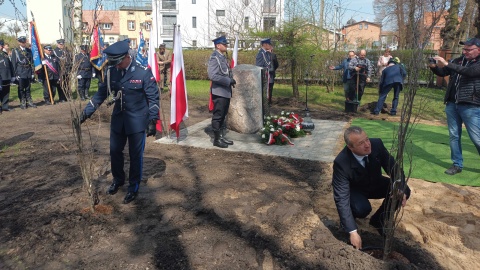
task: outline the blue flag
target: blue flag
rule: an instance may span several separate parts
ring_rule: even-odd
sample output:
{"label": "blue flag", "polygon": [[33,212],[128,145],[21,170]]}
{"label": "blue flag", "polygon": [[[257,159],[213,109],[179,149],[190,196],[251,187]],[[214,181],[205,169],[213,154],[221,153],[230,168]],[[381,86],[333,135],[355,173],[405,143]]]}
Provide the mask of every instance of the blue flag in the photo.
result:
{"label": "blue flag", "polygon": [[145,42],[144,37],[143,39],[143,34],[144,33],[140,32],[140,43],[138,47],[137,55],[136,60],[140,65],[147,67],[148,65],[148,55],[146,54],[144,54]]}
{"label": "blue flag", "polygon": [[40,45],[38,35],[36,31],[36,25],[34,21],[32,21],[31,23],[30,21],[31,31],[31,48],[33,57],[34,69],[36,71],[41,69],[42,67],[42,54],[43,56],[42,48],[38,46]]}
{"label": "blue flag", "polygon": [[96,69],[101,70],[102,70],[104,66],[106,63],[106,55],[103,53],[104,45],[103,37],[100,30],[100,27],[97,26],[95,30],[92,35],[93,42],[92,49],[90,53],[90,60],[92,64]]}

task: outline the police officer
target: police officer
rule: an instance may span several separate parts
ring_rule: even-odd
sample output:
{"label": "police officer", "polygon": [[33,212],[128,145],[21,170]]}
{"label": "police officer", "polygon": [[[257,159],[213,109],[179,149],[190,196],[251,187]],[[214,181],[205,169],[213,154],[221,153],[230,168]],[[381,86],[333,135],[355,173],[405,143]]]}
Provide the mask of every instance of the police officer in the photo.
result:
{"label": "police officer", "polygon": [[210,57],[208,64],[208,75],[211,82],[211,89],[212,99],[214,106],[212,120],[212,128],[214,132],[214,138],[213,145],[222,148],[227,148],[229,144],[233,146],[233,142],[225,138],[226,127],[226,123],[225,119],[228,112],[231,96],[232,98],[232,87],[237,83],[231,76],[229,64],[225,55],[224,54],[227,50],[227,46],[228,42],[224,35],[213,40],[215,46],[215,50]]}
{"label": "police officer", "polygon": [[[44,58],[42,63],[46,68],[46,73],[44,68],[38,74],[39,81],[41,80],[43,87],[43,92],[44,100],[46,105],[52,105],[51,100],[54,100],[59,83],[61,70],[60,61],[58,57],[53,54],[53,49],[50,45],[44,46]],[[51,91],[52,96],[50,100],[50,91]],[[51,88],[49,92],[49,87]]]}
{"label": "police officer", "polygon": [[146,136],[154,136],[156,131],[156,123],[159,113],[159,91],[154,77],[150,69],[142,66],[135,62],[128,53],[129,47],[127,42],[118,41],[103,51],[107,56],[109,66],[106,71],[103,82],[99,82],[98,91],[92,98],[83,111],[80,117],[81,124],[91,116],[110,94],[112,98],[108,103],[114,105],[111,120],[110,143],[111,169],[113,177],[113,182],[107,190],[107,194],[114,195],[125,182],[124,161],[123,151],[128,139],[130,161],[129,182],[128,190],[123,202],[126,204],[135,199],[139,188],[139,184],[142,178],[143,154]]}
{"label": "police officer", "polygon": [[21,109],[25,109],[28,107],[26,106],[36,108],[36,106],[33,102],[31,95],[31,81],[34,77],[33,72],[33,57],[31,49],[27,47],[26,42],[26,37],[22,36],[16,39],[19,44],[19,48],[13,49],[11,59],[12,64],[14,73],[14,77],[18,80],[18,96],[20,100],[21,106],[20,104]]}
{"label": "police officer", "polygon": [[10,85],[15,79],[13,75],[13,68],[7,52],[3,50],[5,45],[4,40],[0,40],[0,88],[2,89],[0,92],[0,113],[3,111],[8,111],[13,110],[8,107],[10,89]]}
{"label": "police officer", "polygon": [[64,102],[68,100],[66,91],[68,91],[68,96],[71,96],[71,92],[67,90],[70,82],[70,75],[72,68],[72,55],[70,51],[65,47],[65,39],[60,39],[56,41],[58,46],[53,50],[54,55],[60,60],[60,65],[61,69],[60,74],[60,83],[58,86],[58,90],[59,102]]}
{"label": "police officer", "polygon": [[278,61],[276,57],[273,53],[273,48],[270,37],[265,39],[261,40],[261,47],[258,52],[256,56],[256,66],[267,69],[268,75],[268,92],[267,96],[269,105],[271,105],[272,101],[273,86],[274,86],[275,71],[278,67]]}
{"label": "police officer", "polygon": [[91,64],[90,59],[89,53],[87,53],[87,45],[81,45],[80,48],[81,52],[75,56],[75,62],[80,64],[79,65],[77,73],[78,85],[78,92],[82,101],[89,98],[88,94],[92,77],[95,77],[95,73],[93,69],[93,65]]}

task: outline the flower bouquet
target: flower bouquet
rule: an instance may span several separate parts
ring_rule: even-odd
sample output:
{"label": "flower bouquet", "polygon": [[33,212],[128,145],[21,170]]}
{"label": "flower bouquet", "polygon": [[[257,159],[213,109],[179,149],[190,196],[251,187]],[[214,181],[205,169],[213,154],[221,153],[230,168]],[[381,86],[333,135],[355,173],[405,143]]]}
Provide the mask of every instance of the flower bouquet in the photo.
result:
{"label": "flower bouquet", "polygon": [[262,141],[269,145],[275,144],[280,145],[284,145],[288,144],[293,145],[295,144],[290,140],[293,138],[305,136],[305,132],[302,128],[303,119],[296,114],[292,112],[286,112],[282,111],[280,116],[275,115],[266,117],[264,126],[261,130]]}

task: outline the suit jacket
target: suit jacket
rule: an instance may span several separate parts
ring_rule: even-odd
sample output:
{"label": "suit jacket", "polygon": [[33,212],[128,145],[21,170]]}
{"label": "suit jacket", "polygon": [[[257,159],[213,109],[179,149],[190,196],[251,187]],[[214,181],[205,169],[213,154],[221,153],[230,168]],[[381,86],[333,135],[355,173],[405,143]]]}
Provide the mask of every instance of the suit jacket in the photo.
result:
{"label": "suit jacket", "polygon": [[[162,55],[159,53],[155,54],[157,55],[157,60],[159,64],[159,71],[161,72],[165,69],[169,69],[171,65],[172,57],[172,52],[169,50],[165,50],[164,54]],[[162,62],[164,62],[164,64],[160,64],[160,60]]]}
{"label": "suit jacket", "polygon": [[229,64],[225,55],[221,54],[219,51],[215,50],[212,54],[209,60],[208,65],[208,76],[212,83],[211,86],[211,90],[212,94],[223,97],[228,98],[232,98],[232,91]]}
{"label": "suit jacket", "polygon": [[403,81],[407,74],[401,64],[394,64],[396,65],[389,66],[384,69],[381,76],[380,83],[380,87],[384,87],[391,84],[396,83],[404,84],[403,83]]}
{"label": "suit jacket", "polygon": [[[333,178],[332,182],[335,202],[340,218],[340,220],[347,232],[354,231],[357,227],[350,206],[350,190],[354,189],[369,197],[369,192],[381,181],[385,181],[382,177],[382,169],[392,178],[394,174],[394,167],[395,161],[388,151],[385,147],[381,139],[370,139],[371,147],[371,153],[368,157],[369,161],[369,168],[368,170],[360,164],[348,147],[345,147],[334,160],[333,169]],[[409,198],[410,191],[407,185],[405,193]],[[404,179],[402,170],[402,179]]]}
{"label": "suit jacket", "polygon": [[0,84],[2,80],[4,81],[8,81],[8,86],[10,83],[10,81],[13,76],[13,68],[10,60],[7,53],[2,51],[0,51]]}
{"label": "suit jacket", "polygon": [[277,61],[277,68],[278,66],[278,61],[274,59],[276,59],[276,54],[273,58],[272,53],[267,51],[262,48],[260,48],[260,49],[256,56],[256,66],[262,67],[267,69],[269,73],[269,83],[273,83],[274,81],[275,75],[275,71],[276,69],[274,65],[274,60]]}
{"label": "suit jacket", "polygon": [[[48,75],[48,79],[51,80],[59,80],[60,76],[61,69],[60,62],[59,58],[52,54],[49,58],[46,54],[43,60],[48,62],[49,63],[44,65],[47,67]],[[39,79],[45,80],[46,78],[45,72],[43,68],[39,71],[38,75]]]}
{"label": "suit jacket", "polygon": [[66,72],[70,72],[72,68],[72,55],[69,50],[65,49],[61,49],[57,47],[57,48],[54,49],[54,55],[59,58],[63,68],[62,71],[62,76],[63,74],[67,75]]}
{"label": "suit jacket", "polygon": [[31,49],[27,48],[26,47],[23,51],[21,48],[15,48],[12,52],[11,60],[13,68],[14,73],[14,77],[18,76],[23,79],[30,79],[33,74],[33,55]]}
{"label": "suit jacket", "polygon": [[93,66],[90,61],[90,57],[89,54],[86,54],[80,53],[75,56],[75,62],[80,64],[79,65],[77,75],[81,75],[83,79],[84,78],[92,78],[93,76]]}
{"label": "suit jacket", "polygon": [[144,131],[151,120],[159,119],[159,93],[155,78],[152,73],[150,68],[144,67],[133,61],[130,66],[125,72],[125,74],[122,78],[122,71],[111,65],[105,73],[103,82],[99,82],[98,90],[84,109],[85,114],[90,117],[109,95],[109,91],[107,85],[107,73],[110,72],[110,83],[112,95],[116,97],[119,90],[121,90],[121,98],[115,101],[111,119],[111,130],[120,133],[124,132],[128,135]]}

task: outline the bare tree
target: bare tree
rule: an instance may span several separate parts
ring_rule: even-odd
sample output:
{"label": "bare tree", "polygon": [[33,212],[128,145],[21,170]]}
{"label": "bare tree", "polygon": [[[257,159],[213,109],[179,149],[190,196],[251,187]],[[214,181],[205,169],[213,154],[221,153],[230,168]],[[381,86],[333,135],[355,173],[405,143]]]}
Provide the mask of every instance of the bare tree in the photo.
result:
{"label": "bare tree", "polygon": [[459,52],[458,42],[462,40],[466,40],[470,36],[473,29],[473,25],[475,13],[478,11],[478,4],[473,0],[467,0],[462,6],[461,10],[463,10],[462,14],[462,18],[458,27],[458,29],[455,33],[455,41],[452,51]]}
{"label": "bare tree", "polygon": [[7,29],[10,34],[11,35],[16,37],[14,38],[18,38],[18,33],[22,31],[22,30],[19,25],[15,22],[15,23],[8,25],[7,24]]}

